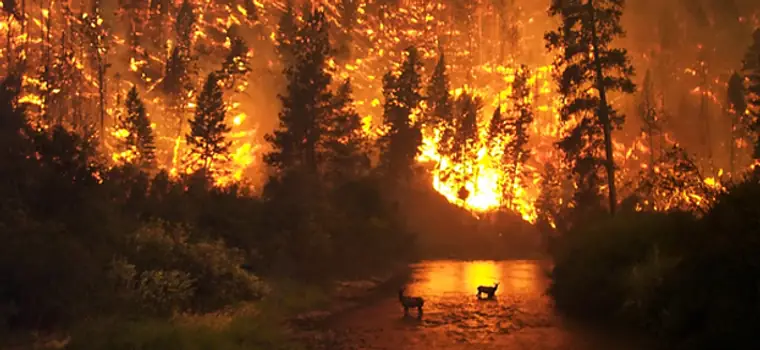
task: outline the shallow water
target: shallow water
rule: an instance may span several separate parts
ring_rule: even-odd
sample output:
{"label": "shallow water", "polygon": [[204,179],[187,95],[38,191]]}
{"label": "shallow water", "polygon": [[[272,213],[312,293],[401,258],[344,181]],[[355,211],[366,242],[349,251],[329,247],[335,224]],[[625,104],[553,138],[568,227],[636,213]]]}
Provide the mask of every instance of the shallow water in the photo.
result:
{"label": "shallow water", "polygon": [[[555,314],[550,298],[544,294],[549,282],[546,276],[547,264],[536,261],[429,261],[412,265],[412,275],[406,286],[406,295],[425,298],[424,313],[419,319],[415,308],[405,317],[396,292],[389,290],[388,295],[337,317],[327,324],[318,344],[314,344],[314,349],[392,349],[397,350],[438,349],[570,349],[575,350],[644,349],[621,339],[570,326]],[[495,282],[501,282],[494,300],[480,300],[475,296],[479,285],[491,286]]]}

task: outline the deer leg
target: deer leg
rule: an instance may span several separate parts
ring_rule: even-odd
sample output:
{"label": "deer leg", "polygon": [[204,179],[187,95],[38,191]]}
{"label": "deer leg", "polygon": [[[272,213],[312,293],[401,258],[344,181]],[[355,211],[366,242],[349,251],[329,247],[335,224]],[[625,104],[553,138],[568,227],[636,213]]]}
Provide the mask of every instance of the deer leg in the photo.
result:
{"label": "deer leg", "polygon": [[420,307],[422,306],[418,307],[418,318],[421,318],[423,313],[422,307]]}
{"label": "deer leg", "polygon": [[405,316],[408,315],[408,307],[404,306],[404,314]]}

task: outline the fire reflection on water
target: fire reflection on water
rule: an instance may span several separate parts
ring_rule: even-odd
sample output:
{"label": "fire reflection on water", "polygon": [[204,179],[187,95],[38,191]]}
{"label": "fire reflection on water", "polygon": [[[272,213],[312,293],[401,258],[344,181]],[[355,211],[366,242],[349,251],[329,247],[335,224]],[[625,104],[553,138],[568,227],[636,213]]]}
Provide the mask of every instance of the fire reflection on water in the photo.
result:
{"label": "fire reflection on water", "polygon": [[539,264],[534,261],[436,261],[434,262],[426,262],[413,266],[414,270],[411,281],[407,287],[408,294],[427,296],[443,296],[449,294],[475,295],[478,286],[491,286],[497,282],[501,283],[497,295],[508,294],[512,295],[541,294],[546,290],[546,278]]}

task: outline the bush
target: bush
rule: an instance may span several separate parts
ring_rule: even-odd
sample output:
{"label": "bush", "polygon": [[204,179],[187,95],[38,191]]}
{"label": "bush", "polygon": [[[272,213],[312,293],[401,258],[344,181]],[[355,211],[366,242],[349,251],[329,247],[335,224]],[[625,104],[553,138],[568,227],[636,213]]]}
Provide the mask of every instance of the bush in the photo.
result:
{"label": "bush", "polygon": [[760,328],[760,213],[760,182],[750,179],[719,196],[705,216],[697,220],[686,214],[626,214],[572,231],[559,239],[550,291],[560,309],[573,315],[621,321],[646,330],[671,342],[673,346],[691,349],[739,348],[760,348],[760,340],[756,335]]}
{"label": "bush", "polygon": [[260,299],[266,292],[268,287],[259,278],[240,268],[244,261],[241,251],[227,247],[222,241],[191,241],[185,229],[178,227],[168,227],[159,221],[145,225],[135,232],[128,241],[127,259],[116,259],[111,265],[111,275],[120,294],[142,307],[142,311],[164,314],[191,309],[199,311],[209,311],[241,301]]}
{"label": "bush", "polygon": [[552,272],[552,281],[549,291],[560,310],[585,317],[607,319],[620,315],[624,310],[624,306],[636,305],[637,300],[644,297],[641,289],[636,290],[636,294],[632,294],[631,283],[638,283],[643,289],[642,269],[653,255],[663,253],[674,254],[678,241],[692,230],[693,220],[690,215],[677,213],[668,214],[634,213],[628,213],[581,227],[577,227],[560,238],[555,243],[555,266]]}

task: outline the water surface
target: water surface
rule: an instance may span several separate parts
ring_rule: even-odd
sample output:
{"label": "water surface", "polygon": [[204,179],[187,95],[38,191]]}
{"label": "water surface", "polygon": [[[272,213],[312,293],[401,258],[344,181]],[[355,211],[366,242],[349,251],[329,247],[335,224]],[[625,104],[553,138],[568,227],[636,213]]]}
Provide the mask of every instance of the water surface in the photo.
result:
{"label": "water surface", "polygon": [[[422,318],[417,318],[416,310],[410,310],[409,317],[405,317],[395,291],[389,291],[387,295],[330,321],[323,342],[313,347],[324,349],[383,349],[406,350],[431,349],[561,349],[574,350],[643,349],[618,338],[570,326],[554,313],[550,298],[544,294],[549,282],[546,276],[547,263],[536,261],[429,261],[412,265],[412,276],[405,286],[409,296],[420,296],[426,299]],[[501,283],[494,300],[480,300],[475,296],[479,285],[491,286],[496,282]]]}

